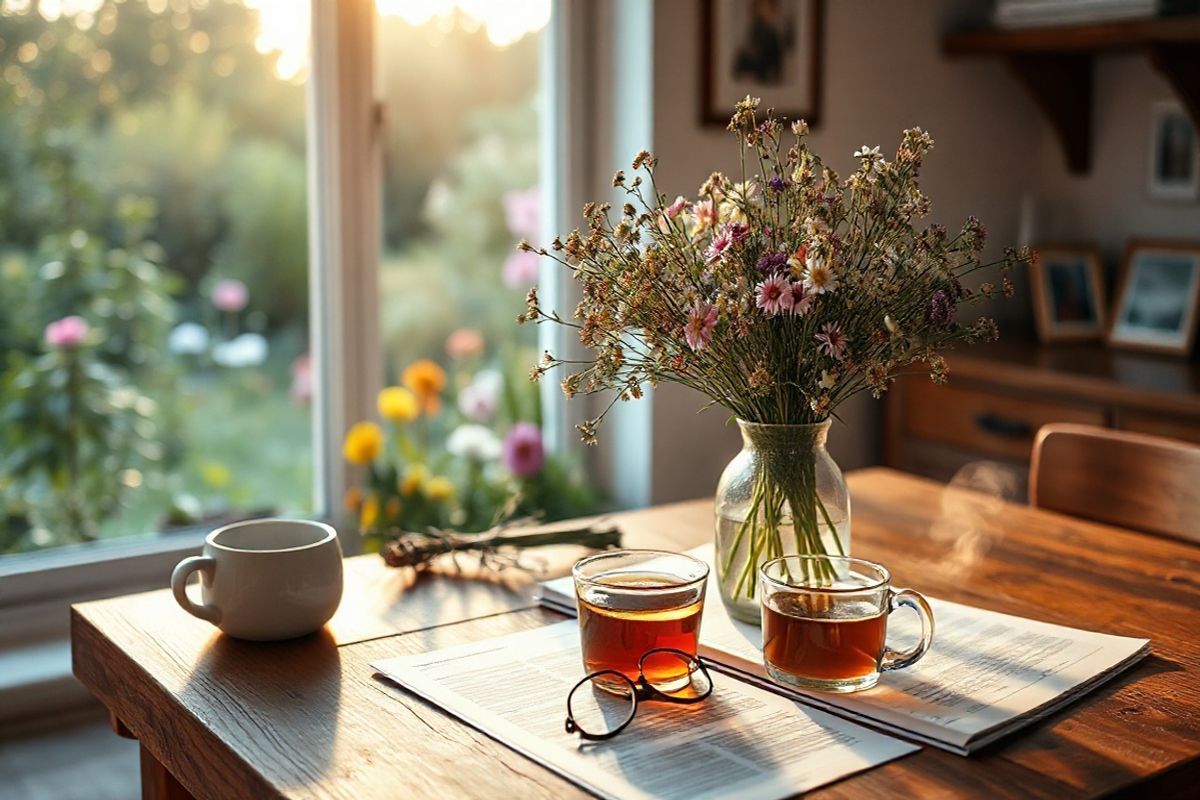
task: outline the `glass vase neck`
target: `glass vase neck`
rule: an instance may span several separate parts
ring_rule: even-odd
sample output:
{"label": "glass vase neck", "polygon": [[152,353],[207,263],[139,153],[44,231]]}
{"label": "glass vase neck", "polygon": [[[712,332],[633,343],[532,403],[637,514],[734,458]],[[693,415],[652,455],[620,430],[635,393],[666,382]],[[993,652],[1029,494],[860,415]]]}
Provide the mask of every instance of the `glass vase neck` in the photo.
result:
{"label": "glass vase neck", "polygon": [[824,449],[832,420],[827,419],[820,422],[804,424],[776,424],[754,423],[739,419],[737,423],[742,435],[744,447],[779,452],[803,452]]}

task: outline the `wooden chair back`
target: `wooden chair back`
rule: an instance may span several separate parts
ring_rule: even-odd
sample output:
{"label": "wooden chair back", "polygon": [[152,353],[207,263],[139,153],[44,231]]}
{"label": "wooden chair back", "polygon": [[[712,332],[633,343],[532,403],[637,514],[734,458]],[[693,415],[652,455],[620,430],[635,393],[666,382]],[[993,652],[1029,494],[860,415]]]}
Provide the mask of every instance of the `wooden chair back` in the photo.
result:
{"label": "wooden chair back", "polygon": [[1117,526],[1200,543],[1200,446],[1161,437],[1069,423],[1052,423],[1040,428],[1033,447],[1029,489],[1030,505]]}

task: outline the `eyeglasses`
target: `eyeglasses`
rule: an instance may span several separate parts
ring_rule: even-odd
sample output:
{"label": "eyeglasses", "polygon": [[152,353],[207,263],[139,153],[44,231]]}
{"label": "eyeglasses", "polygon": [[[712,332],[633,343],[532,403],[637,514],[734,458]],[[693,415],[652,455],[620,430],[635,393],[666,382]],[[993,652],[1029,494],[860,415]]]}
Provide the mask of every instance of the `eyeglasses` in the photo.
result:
{"label": "eyeglasses", "polygon": [[578,733],[582,739],[597,741],[609,739],[620,733],[634,719],[640,701],[649,700],[682,704],[696,703],[708,698],[713,688],[711,677],[699,659],[673,648],[657,648],[646,652],[639,661],[637,682],[617,670],[602,670],[587,675],[574,686],[568,696],[565,729],[568,733]]}

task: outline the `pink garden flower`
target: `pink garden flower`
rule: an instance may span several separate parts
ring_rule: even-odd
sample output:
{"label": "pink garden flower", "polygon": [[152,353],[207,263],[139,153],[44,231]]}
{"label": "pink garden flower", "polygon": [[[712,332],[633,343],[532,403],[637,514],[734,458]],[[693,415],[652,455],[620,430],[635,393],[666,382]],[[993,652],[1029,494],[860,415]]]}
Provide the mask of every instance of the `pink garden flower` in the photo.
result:
{"label": "pink garden flower", "polygon": [[502,462],[507,469],[519,477],[528,478],[537,474],[544,464],[545,456],[540,429],[535,424],[528,422],[518,422],[510,430],[504,439],[502,449]]}
{"label": "pink garden flower", "polygon": [[83,344],[90,330],[88,323],[81,317],[77,315],[71,315],[50,323],[45,328],[44,337],[47,344],[52,347],[61,348],[72,348]]}
{"label": "pink garden flower", "polygon": [[791,309],[793,305],[793,292],[790,282],[781,274],[777,273],[762,281],[756,286],[756,305],[768,316],[774,316]]}
{"label": "pink garden flower", "polygon": [[819,342],[819,350],[825,354],[838,360],[843,358],[848,341],[839,324],[835,322],[830,322],[823,325],[820,332],[815,335],[815,339]]}
{"label": "pink garden flower", "polygon": [[524,190],[512,190],[505,193],[503,203],[507,225],[513,236],[520,239],[535,240],[540,237],[540,190],[537,186]]}
{"label": "pink garden flower", "polygon": [[684,329],[685,340],[693,351],[700,351],[710,342],[718,317],[718,313],[715,307],[709,303],[697,303],[689,313]]}
{"label": "pink garden flower", "polygon": [[485,342],[481,333],[477,330],[470,328],[460,328],[451,333],[445,341],[445,349],[447,354],[451,359],[459,361],[474,357],[482,354],[485,347]]}
{"label": "pink garden flower", "polygon": [[508,288],[525,290],[537,283],[539,267],[539,260],[536,253],[529,251],[516,251],[507,258],[502,269],[502,281]]}
{"label": "pink garden flower", "polygon": [[810,311],[815,300],[815,295],[809,292],[802,281],[796,281],[791,284],[792,302],[790,309],[791,314],[798,316],[804,316]]}
{"label": "pink garden flower", "polygon": [[686,209],[687,205],[687,200],[680,194],[665,210],[666,216],[670,219],[675,219],[680,213]]}
{"label": "pink garden flower", "polygon": [[303,353],[294,359],[290,368],[292,380],[290,390],[291,397],[298,404],[306,404],[311,400],[313,387],[311,357],[309,353]]}
{"label": "pink garden flower", "polygon": [[212,302],[219,311],[234,313],[243,310],[248,303],[248,290],[245,284],[241,280],[227,278],[217,282],[212,293]]}

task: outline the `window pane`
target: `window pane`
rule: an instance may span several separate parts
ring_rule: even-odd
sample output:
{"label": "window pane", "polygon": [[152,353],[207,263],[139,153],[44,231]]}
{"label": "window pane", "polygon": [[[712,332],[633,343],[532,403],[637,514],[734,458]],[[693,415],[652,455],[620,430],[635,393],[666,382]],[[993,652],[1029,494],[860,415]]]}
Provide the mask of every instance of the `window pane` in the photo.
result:
{"label": "window pane", "polygon": [[311,510],[311,470],[307,370],[307,281],[304,65],[307,39],[302,5],[278,0],[57,0],[0,0],[0,554],[143,533],[262,512],[301,513]]}
{"label": "window pane", "polygon": [[[536,329],[515,325],[527,291],[536,284],[539,259],[514,247],[522,238],[538,241],[540,204],[538,113],[540,40],[550,16],[550,0],[424,3],[408,0],[377,0],[379,87],[385,104],[383,253],[380,278],[385,381],[416,391],[422,415],[405,422],[402,391],[381,406],[389,446],[351,502],[362,514],[365,527],[421,530],[431,523],[475,531],[488,526],[507,497],[520,494],[519,512],[542,512],[554,518],[584,511],[592,502],[572,461],[560,455],[543,458],[537,387],[527,377],[537,357]],[[418,488],[436,475],[454,484],[453,499],[439,502]]]}

